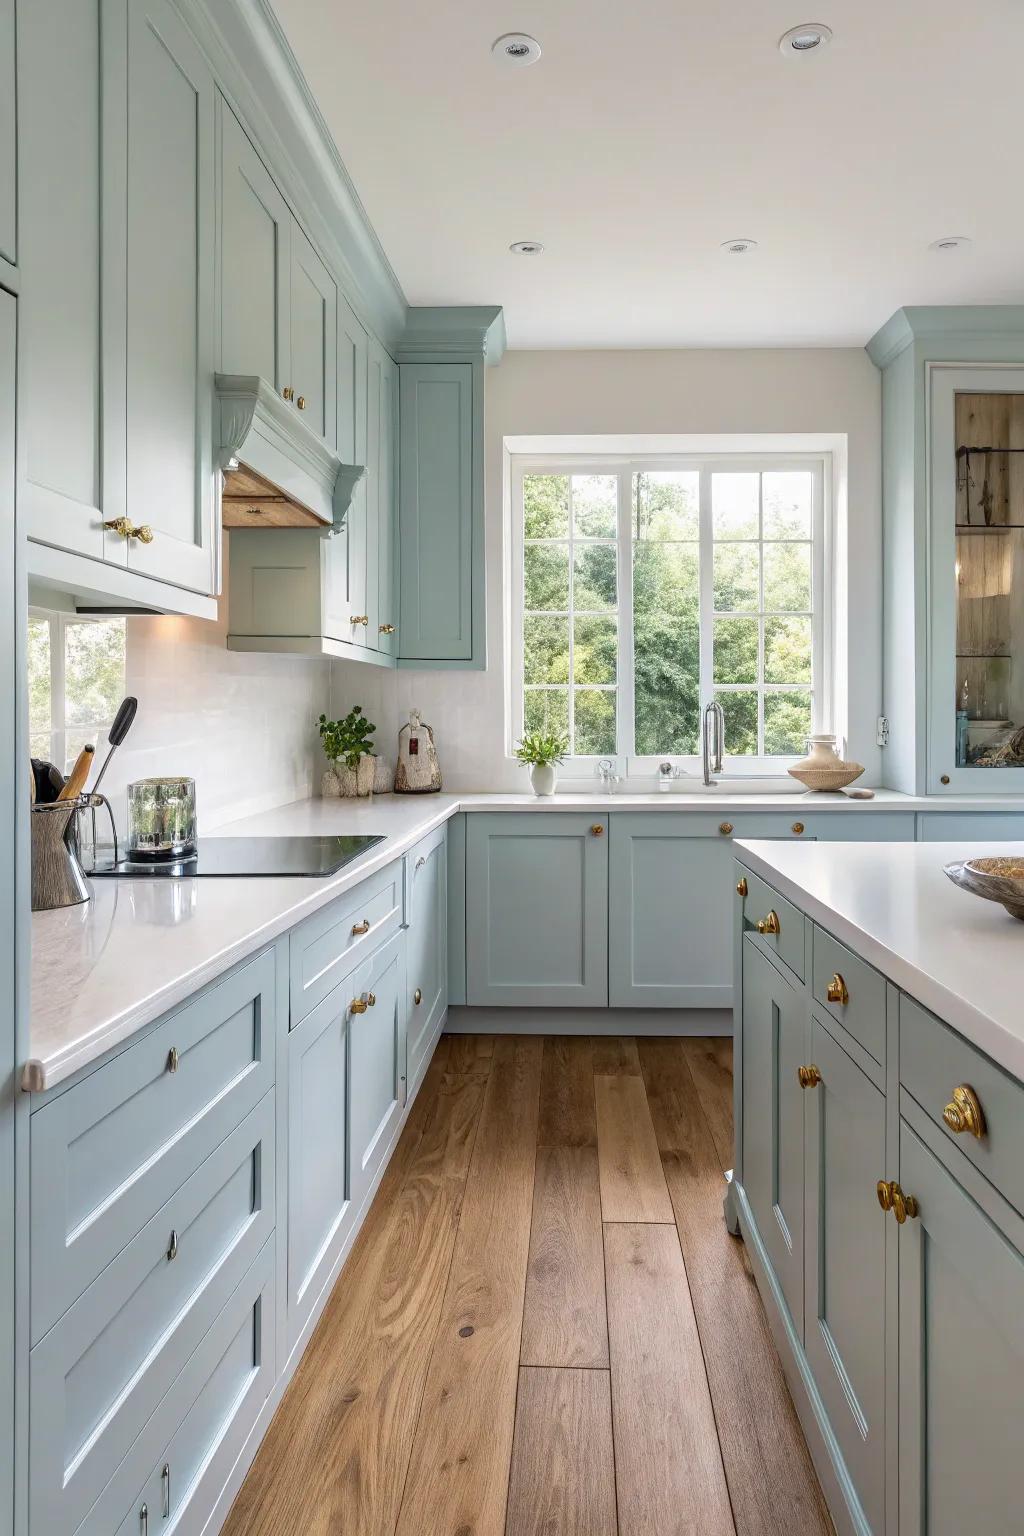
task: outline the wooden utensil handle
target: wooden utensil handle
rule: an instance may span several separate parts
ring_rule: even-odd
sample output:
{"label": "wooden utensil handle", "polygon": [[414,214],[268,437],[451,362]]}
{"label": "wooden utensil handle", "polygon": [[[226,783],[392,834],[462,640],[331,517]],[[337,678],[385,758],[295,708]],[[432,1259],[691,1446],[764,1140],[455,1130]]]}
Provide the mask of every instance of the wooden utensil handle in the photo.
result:
{"label": "wooden utensil handle", "polygon": [[94,746],[87,744],[82,749],[58,797],[61,801],[79,798],[84,789],[85,783],[89,774],[95,750]]}

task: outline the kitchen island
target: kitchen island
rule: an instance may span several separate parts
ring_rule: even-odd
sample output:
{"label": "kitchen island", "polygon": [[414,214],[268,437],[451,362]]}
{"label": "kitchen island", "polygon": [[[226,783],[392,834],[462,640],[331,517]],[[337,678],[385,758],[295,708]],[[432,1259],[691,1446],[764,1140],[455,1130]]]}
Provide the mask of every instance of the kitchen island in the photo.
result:
{"label": "kitchen island", "polygon": [[[1019,999],[1024,978],[1024,928],[997,905],[973,898],[947,881],[942,866],[965,853],[964,843],[827,844],[736,844],[735,1009],[736,1149],[725,1212],[731,1228],[742,1233],[833,1518],[840,1533],[932,1533],[966,1529],[991,1536],[1019,1528],[1020,1455],[1024,1447],[1024,1028]],[[1024,844],[1002,844],[997,851],[1024,853]]]}

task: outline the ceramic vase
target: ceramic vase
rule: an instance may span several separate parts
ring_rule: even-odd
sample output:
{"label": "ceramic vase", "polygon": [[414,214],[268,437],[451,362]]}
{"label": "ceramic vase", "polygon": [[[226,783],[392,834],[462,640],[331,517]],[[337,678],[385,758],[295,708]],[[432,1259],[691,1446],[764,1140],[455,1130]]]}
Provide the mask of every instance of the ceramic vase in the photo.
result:
{"label": "ceramic vase", "polygon": [[373,793],[377,759],[372,754],[363,754],[360,759],[357,768],[353,769],[343,762],[334,762],[323,776],[321,789],[322,795],[326,798],[338,796],[344,798],[369,797]]}
{"label": "ceramic vase", "polygon": [[547,763],[543,764],[531,764],[530,771],[531,784],[536,797],[549,797],[554,795],[557,781],[557,769],[555,765]]}

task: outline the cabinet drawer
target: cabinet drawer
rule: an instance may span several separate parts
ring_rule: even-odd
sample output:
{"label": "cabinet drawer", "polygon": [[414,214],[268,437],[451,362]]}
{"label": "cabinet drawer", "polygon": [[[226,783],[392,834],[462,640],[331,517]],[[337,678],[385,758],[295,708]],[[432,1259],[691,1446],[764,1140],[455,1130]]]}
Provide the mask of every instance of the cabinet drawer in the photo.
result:
{"label": "cabinet drawer", "polygon": [[[936,1124],[1017,1210],[1024,1213],[1024,1087],[961,1037],[904,995],[900,999],[900,1082]],[[983,1133],[979,1138],[966,1129],[957,1134],[944,1121],[944,1108],[953,1101],[955,1089],[969,1087],[979,1102],[983,1118]]]}
{"label": "cabinet drawer", "polygon": [[75,1536],[140,1536],[145,1505],[150,1533],[166,1536],[186,1526],[189,1532],[201,1532],[275,1381],[274,1317],[275,1313],[274,1244],[269,1240],[133,1444],[130,1451]]}
{"label": "cabinet drawer", "polygon": [[30,1495],[32,1528],[56,1536],[75,1531],[124,1458],[248,1268],[274,1227],[274,1096],[272,1091],[158,1212],[30,1353]]}
{"label": "cabinet drawer", "polygon": [[290,984],[291,1028],[327,997],[354,967],[399,929],[403,919],[403,863],[398,860],[292,931],[290,942]]}
{"label": "cabinet drawer", "polygon": [[274,1079],[274,953],[268,951],[169,1017],[152,1032],[71,1089],[40,1108],[31,1116],[31,1335],[36,1343],[174,1192],[260,1100]]}
{"label": "cabinet drawer", "polygon": [[[746,881],[746,892],[742,896],[743,918],[759,945],[783,963],[798,980],[804,980],[804,945],[805,919],[801,912],[757,876],[741,868],[737,879]],[[777,932],[758,932],[757,924],[768,919],[772,912],[777,918]]]}
{"label": "cabinet drawer", "polygon": [[821,928],[813,926],[813,998],[826,1010],[882,1065],[885,1061],[886,985],[882,976]]}

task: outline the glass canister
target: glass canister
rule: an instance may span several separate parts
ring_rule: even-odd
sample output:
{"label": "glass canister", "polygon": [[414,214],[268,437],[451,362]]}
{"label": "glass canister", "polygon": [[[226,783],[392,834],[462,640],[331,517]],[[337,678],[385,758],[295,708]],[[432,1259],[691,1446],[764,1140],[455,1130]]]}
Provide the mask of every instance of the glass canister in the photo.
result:
{"label": "glass canister", "polygon": [[153,777],[132,783],[128,787],[128,815],[127,858],[134,859],[171,860],[184,858],[195,852],[197,839],[195,785],[192,778]]}

